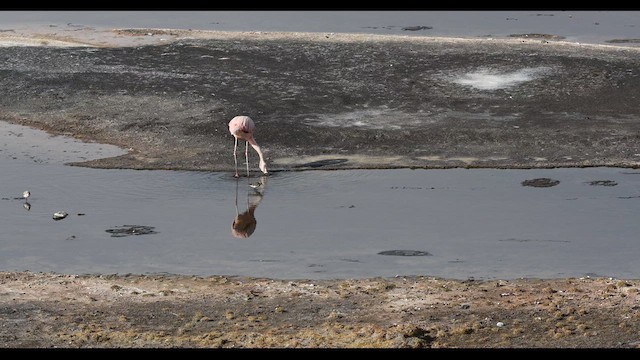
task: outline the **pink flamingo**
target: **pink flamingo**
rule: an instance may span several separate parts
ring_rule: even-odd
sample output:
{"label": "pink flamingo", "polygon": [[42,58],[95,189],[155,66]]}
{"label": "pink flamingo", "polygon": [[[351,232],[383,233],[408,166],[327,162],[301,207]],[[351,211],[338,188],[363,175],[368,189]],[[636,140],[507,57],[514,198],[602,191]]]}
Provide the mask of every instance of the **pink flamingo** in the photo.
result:
{"label": "pink flamingo", "polygon": [[238,140],[241,139],[246,140],[245,153],[247,172],[247,176],[249,176],[248,144],[250,144],[258,154],[260,159],[259,168],[264,174],[268,174],[267,166],[260,148],[256,142],[253,136],[255,129],[255,125],[252,119],[247,116],[235,116],[229,123],[229,130],[235,139],[234,151],[235,171],[235,177],[239,177],[237,158],[237,152]]}

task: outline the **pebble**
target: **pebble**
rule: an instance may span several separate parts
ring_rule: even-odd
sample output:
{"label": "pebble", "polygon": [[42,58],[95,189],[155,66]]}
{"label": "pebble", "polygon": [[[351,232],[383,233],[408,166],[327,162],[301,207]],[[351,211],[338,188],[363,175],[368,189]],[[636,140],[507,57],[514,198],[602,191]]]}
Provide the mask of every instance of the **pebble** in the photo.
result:
{"label": "pebble", "polygon": [[499,327],[503,327],[505,324],[502,322],[497,322],[496,326]]}
{"label": "pebble", "polygon": [[68,215],[68,213],[64,211],[58,211],[53,214],[53,219],[56,220],[60,220],[66,218]]}

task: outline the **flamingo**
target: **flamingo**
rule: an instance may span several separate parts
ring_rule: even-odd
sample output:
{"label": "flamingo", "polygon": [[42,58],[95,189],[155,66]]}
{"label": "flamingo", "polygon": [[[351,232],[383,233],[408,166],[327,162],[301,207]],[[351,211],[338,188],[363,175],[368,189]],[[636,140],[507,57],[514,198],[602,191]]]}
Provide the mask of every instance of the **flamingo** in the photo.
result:
{"label": "flamingo", "polygon": [[255,124],[251,118],[247,116],[235,116],[229,123],[229,130],[235,139],[234,151],[235,171],[235,177],[239,178],[237,158],[237,152],[238,140],[241,139],[246,141],[245,151],[245,155],[247,171],[247,177],[249,177],[249,170],[248,147],[250,144],[258,154],[260,159],[259,168],[264,174],[268,174],[266,162],[265,161],[261,149],[254,139]]}

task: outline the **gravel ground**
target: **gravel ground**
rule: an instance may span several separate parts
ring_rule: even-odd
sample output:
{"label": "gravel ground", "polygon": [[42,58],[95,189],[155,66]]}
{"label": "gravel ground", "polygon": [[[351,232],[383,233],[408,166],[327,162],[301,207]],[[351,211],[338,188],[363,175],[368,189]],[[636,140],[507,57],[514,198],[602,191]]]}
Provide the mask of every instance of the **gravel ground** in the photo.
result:
{"label": "gravel ground", "polygon": [[291,281],[220,276],[208,277],[177,276],[105,275],[99,276],[0,272],[0,343],[2,347],[165,348],[529,348],[636,348],[640,346],[640,281],[582,278],[578,279],[493,281],[458,281],[421,277],[378,278],[361,280]]}

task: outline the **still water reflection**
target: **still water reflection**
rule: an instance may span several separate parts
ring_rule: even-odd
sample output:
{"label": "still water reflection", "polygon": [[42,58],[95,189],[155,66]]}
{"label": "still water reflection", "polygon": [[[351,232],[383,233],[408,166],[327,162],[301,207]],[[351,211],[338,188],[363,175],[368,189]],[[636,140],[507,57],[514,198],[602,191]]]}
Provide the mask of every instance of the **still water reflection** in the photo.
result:
{"label": "still water reflection", "polygon": [[[116,170],[91,169],[0,158],[0,271],[51,271],[69,273],[158,273],[238,275],[291,279],[300,278],[353,278],[404,275],[423,275],[462,279],[535,277],[550,278],[590,275],[639,278],[640,228],[640,170],[610,168],[509,170],[481,169],[420,170],[366,170],[275,172],[267,177],[234,178],[232,173]],[[537,179],[552,179],[553,187],[524,186]],[[22,191],[30,189],[30,211],[25,211]],[[68,214],[63,220],[52,220],[53,213],[64,211]]]}
{"label": "still water reflection", "polygon": [[249,238],[254,232],[257,225],[257,221],[255,217],[255,211],[261,201],[262,201],[267,184],[267,176],[262,176],[259,181],[252,183],[250,181],[250,177],[246,177],[248,181],[247,186],[248,191],[246,196],[247,200],[247,210],[242,213],[239,212],[238,201],[239,185],[241,181],[240,178],[236,178],[236,184],[235,205],[236,215],[233,221],[231,233],[235,238]]}

